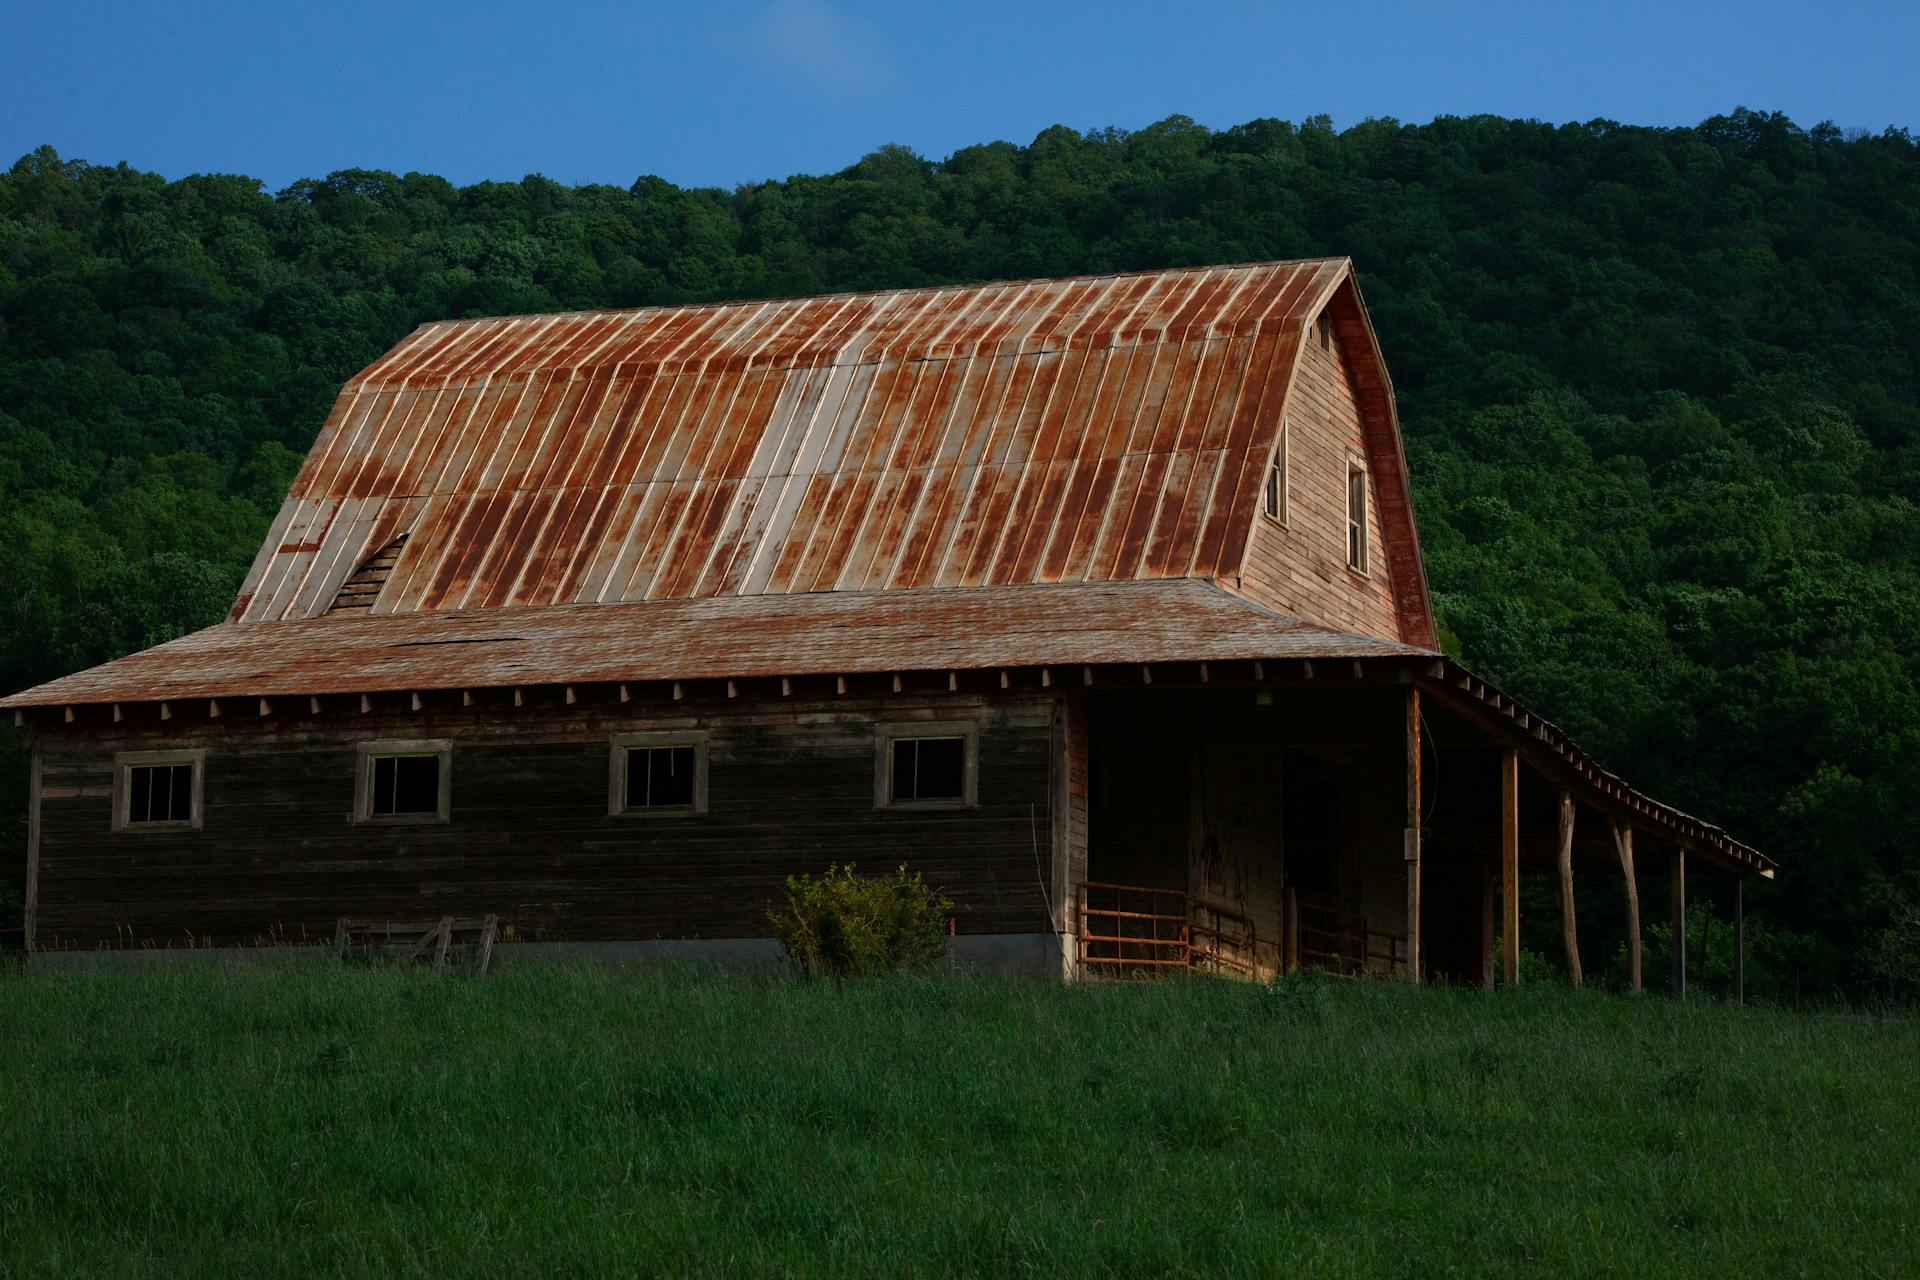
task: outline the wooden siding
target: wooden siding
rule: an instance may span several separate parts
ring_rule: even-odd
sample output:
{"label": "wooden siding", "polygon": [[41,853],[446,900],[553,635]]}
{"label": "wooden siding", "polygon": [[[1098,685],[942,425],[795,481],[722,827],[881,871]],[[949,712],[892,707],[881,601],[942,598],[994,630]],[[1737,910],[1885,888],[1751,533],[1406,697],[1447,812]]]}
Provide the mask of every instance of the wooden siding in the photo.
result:
{"label": "wooden siding", "polygon": [[1287,614],[1342,630],[1385,637],[1401,636],[1380,514],[1379,478],[1370,472],[1368,490],[1368,570],[1364,576],[1347,568],[1347,479],[1349,462],[1369,463],[1367,441],[1342,340],[1326,350],[1309,324],[1294,385],[1287,403],[1288,445],[1288,496],[1285,526],[1263,516],[1257,517],[1239,588],[1248,597]]}
{"label": "wooden siding", "polygon": [[[522,937],[555,940],[764,937],[786,876],[851,861],[877,873],[905,861],[953,896],[962,933],[1034,932],[1047,927],[1035,831],[1050,815],[1053,698],[1031,695],[986,698],[961,696],[708,704],[621,715],[617,708],[551,708],[510,726],[478,714],[367,716],[321,728],[225,725],[189,735],[46,736],[43,740],[37,896],[38,946],[81,947],[330,938],[337,917],[499,914]],[[877,810],[874,805],[875,725],[906,719],[977,721],[980,732],[979,807],[965,810]],[[609,733],[697,727],[709,731],[709,812],[701,816],[607,816]],[[352,823],[356,743],[405,736],[453,739],[451,822],[401,827]],[[109,814],[113,751],[164,745],[207,748],[203,831],[113,834]]]}

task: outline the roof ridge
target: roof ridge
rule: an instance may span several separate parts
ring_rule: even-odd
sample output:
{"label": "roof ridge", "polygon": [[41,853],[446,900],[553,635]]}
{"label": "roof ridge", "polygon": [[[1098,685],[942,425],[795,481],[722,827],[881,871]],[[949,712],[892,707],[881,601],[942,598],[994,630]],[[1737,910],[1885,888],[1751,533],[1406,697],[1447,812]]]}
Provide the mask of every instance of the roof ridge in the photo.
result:
{"label": "roof ridge", "polygon": [[653,312],[712,310],[790,302],[816,302],[891,295],[928,294],[974,289],[1103,280],[1120,280],[1154,276],[1169,276],[1210,271],[1231,271],[1284,266],[1296,267],[1351,262],[1351,255],[1326,255],[1288,259],[1269,259],[1201,265],[1076,273],[1056,276],[1006,277],[933,285],[833,290],[817,293],[778,294],[693,302],[645,304],[633,307],[610,307],[541,312],[518,312],[446,318],[420,322],[411,333],[435,327],[453,327],[514,320],[524,321],[621,315],[630,316]]}

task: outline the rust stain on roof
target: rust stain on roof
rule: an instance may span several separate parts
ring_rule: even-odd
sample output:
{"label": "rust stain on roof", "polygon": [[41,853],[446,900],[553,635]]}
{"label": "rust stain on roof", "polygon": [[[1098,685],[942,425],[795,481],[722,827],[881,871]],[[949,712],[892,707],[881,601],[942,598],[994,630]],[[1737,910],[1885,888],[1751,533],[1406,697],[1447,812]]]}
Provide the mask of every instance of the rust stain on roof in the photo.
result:
{"label": "rust stain on roof", "polygon": [[405,534],[405,550],[370,609],[376,615],[722,596],[1232,576],[1247,539],[1259,471],[1272,447],[1303,324],[1351,272],[1344,258],[732,304],[459,321],[426,325],[346,385],[235,605],[232,621],[283,621],[319,615],[368,556]]}

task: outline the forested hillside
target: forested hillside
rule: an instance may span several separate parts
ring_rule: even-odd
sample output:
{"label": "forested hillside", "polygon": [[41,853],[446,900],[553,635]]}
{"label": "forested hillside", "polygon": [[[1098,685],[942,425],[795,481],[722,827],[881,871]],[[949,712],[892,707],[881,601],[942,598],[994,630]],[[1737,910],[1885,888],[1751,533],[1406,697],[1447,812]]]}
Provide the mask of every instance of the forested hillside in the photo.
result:
{"label": "forested hillside", "polygon": [[[1875,951],[1902,898],[1920,899],[1920,517],[1920,152],[1906,132],[1856,137],[1744,111],[1684,130],[1451,118],[1428,125],[1255,122],[1217,133],[1177,117],[1135,133],[1048,130],[1026,147],[992,143],[934,161],[886,147],[839,174],[696,191],[645,176],[626,189],[528,180],[457,188],[434,176],[349,171],[270,194],[244,177],[164,178],[32,153],[0,179],[0,690],[25,686],[218,620],[340,382],[422,320],[1332,254],[1353,256],[1397,383],[1432,584],[1448,648],[1565,727],[1604,762],[1780,860],[1781,881],[1751,894],[1761,977],[1781,991],[1873,990]],[[19,875],[25,753],[5,736],[0,818],[9,876]]]}

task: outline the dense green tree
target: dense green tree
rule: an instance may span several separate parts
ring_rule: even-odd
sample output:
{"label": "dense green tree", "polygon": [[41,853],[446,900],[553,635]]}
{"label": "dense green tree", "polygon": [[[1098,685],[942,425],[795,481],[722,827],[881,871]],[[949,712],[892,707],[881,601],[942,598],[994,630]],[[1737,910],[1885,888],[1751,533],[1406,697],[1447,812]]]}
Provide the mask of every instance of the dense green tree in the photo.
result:
{"label": "dense green tree", "polygon": [[[1024,147],[994,142],[932,161],[889,145],[837,174],[688,191],[649,175],[624,188],[529,179],[459,188],[433,176],[348,170],[272,193],[239,176],[162,177],[33,152],[0,180],[0,689],[24,686],[217,621],[339,384],[420,322],[448,316],[677,302],[1324,254],[1353,255],[1395,374],[1443,636],[1468,663],[1554,716],[1602,759],[1779,856],[1783,878],[1752,903],[1804,991],[1857,987],[1862,946],[1920,894],[1911,840],[1920,799],[1920,150],[1903,130],[1859,137],[1743,109],[1686,130],[1451,117],[1423,126],[1261,120],[1218,132],[1177,116],[1136,132],[1048,129]],[[0,741],[0,840],[18,867],[24,754],[12,736]]]}

